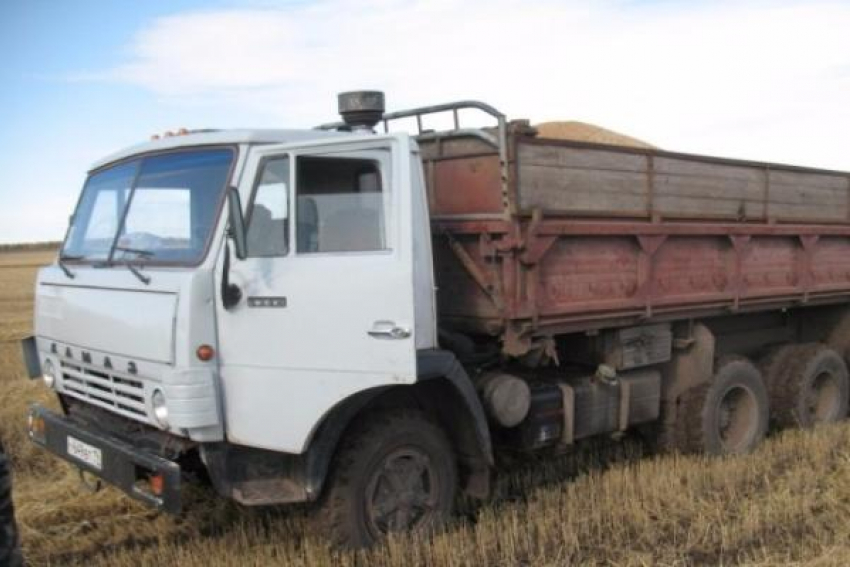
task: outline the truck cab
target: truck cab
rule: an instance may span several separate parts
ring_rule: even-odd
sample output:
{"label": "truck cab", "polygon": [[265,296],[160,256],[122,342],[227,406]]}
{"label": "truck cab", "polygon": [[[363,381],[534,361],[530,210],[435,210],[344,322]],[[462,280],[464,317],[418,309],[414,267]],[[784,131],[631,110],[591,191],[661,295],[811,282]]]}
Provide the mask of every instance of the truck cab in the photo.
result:
{"label": "truck cab", "polygon": [[[408,134],[375,134],[362,117],[345,130],[200,131],[162,137],[111,155],[92,166],[56,263],[40,271],[36,285],[35,336],[24,344],[32,376],[42,376],[60,397],[65,416],[34,405],[29,420],[32,439],[79,466],[151,504],[172,512],[180,511],[179,485],[187,454],[205,468],[220,493],[248,505],[317,500],[343,435],[363,408],[391,388],[425,381],[439,365],[452,367],[452,356],[438,350],[428,208],[418,145]],[[368,543],[390,528],[385,524],[345,536],[347,542]],[[475,410],[474,393],[467,388],[457,398]]]}

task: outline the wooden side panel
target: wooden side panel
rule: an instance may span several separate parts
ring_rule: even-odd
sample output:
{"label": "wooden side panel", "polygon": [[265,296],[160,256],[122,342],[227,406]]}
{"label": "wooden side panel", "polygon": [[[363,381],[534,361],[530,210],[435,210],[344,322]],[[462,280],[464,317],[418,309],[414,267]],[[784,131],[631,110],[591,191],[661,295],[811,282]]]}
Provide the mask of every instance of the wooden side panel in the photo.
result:
{"label": "wooden side panel", "polygon": [[800,221],[821,220],[834,222],[839,221],[848,221],[848,212],[850,193],[850,182],[847,177],[826,174],[785,171],[770,171],[770,197],[767,214],[772,218]]}
{"label": "wooden side panel", "polygon": [[619,171],[646,174],[646,159],[645,155],[603,149],[567,147],[559,145],[525,144],[520,143],[518,149],[518,159],[521,165],[550,167],[561,169],[581,169],[599,171]]}
{"label": "wooden side panel", "polygon": [[667,153],[556,143],[524,142],[520,139],[517,144],[519,208],[528,211],[538,208],[549,214],[575,216],[725,220],[766,222],[837,223],[850,224],[850,174],[837,173]]}
{"label": "wooden side panel", "polygon": [[710,217],[734,219],[763,219],[765,215],[764,201],[766,180],[763,172],[755,168],[703,163],[682,159],[659,157],[654,159],[654,189],[653,212],[663,217]]}
{"label": "wooden side panel", "polygon": [[581,149],[539,145],[519,144],[518,151],[519,207],[527,210],[539,208],[545,211],[555,211],[568,213],[605,215],[610,213],[633,216],[644,216],[648,214],[647,161],[644,156],[592,149]]}

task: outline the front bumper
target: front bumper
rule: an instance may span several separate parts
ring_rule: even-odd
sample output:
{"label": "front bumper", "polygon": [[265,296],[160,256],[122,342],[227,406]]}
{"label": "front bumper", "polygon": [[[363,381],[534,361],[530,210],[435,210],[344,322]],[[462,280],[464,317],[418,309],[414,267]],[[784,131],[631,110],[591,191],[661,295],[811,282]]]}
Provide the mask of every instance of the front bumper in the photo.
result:
{"label": "front bumper", "polygon": [[180,512],[181,506],[180,488],[181,474],[179,464],[138,448],[112,436],[83,427],[66,417],[58,415],[36,404],[30,407],[29,418],[29,436],[32,441],[78,467],[119,488],[132,497],[164,511],[176,514]]}

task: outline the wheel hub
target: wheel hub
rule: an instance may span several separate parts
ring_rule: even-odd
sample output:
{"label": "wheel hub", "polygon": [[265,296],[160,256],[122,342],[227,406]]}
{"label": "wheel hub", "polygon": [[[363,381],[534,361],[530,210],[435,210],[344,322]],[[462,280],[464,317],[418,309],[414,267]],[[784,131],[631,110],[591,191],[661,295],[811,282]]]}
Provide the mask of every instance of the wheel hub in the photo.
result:
{"label": "wheel hub", "polygon": [[371,476],[367,491],[366,510],[367,519],[371,530],[377,534],[384,534],[414,529],[423,523],[435,507],[438,494],[433,464],[427,455],[417,448],[409,447],[394,451],[386,456]]}
{"label": "wheel hub", "polygon": [[820,423],[831,421],[837,412],[840,405],[840,387],[838,381],[835,376],[828,372],[824,372],[815,377],[812,383],[805,401],[807,410],[813,422]]}
{"label": "wheel hub", "polygon": [[728,452],[735,453],[746,447],[749,439],[758,426],[756,401],[752,392],[741,386],[733,386],[721,397],[718,409],[718,428],[721,441]]}

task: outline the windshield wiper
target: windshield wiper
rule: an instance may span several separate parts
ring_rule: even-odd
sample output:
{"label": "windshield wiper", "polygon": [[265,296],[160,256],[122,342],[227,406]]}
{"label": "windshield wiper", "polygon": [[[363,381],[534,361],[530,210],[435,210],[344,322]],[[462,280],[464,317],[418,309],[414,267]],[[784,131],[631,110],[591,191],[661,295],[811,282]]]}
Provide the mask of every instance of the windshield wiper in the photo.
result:
{"label": "windshield wiper", "polygon": [[155,256],[155,252],[148,250],[129,247],[120,246],[116,245],[113,249],[124,252],[133,253],[141,257],[151,257]]}
{"label": "windshield wiper", "polygon": [[[150,284],[151,278],[142,273],[139,269],[139,267],[144,267],[142,264],[138,267],[128,259],[124,262],[130,272],[146,285]],[[119,251],[133,253],[140,257],[152,257],[156,255],[153,251],[120,246],[115,246],[114,249]]]}
{"label": "windshield wiper", "polygon": [[137,277],[140,281],[146,285],[150,284],[151,278],[143,274],[139,270],[136,266],[128,261],[125,265],[126,265],[133,275]]}
{"label": "windshield wiper", "polygon": [[81,255],[64,255],[60,253],[57,259],[57,265],[69,279],[74,279],[75,275],[68,267],[64,262],[66,260],[79,260],[85,257]]}

